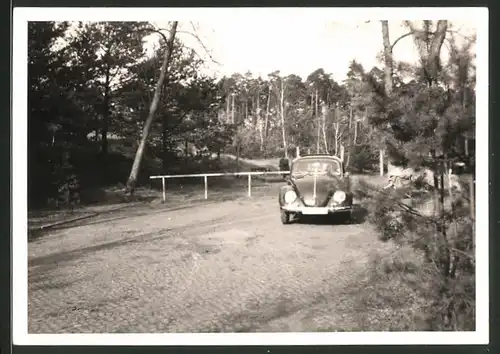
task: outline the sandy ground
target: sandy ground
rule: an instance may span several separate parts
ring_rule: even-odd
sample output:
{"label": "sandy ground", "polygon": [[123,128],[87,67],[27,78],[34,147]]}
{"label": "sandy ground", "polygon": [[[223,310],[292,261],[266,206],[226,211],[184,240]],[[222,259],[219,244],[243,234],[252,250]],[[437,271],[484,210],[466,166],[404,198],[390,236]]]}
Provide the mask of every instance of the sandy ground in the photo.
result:
{"label": "sandy ground", "polygon": [[343,290],[364,267],[374,250],[382,246],[369,223],[346,224],[340,219],[310,219],[287,225],[280,224],[276,185],[272,190],[253,197],[191,206],[175,210],[153,205],[141,212],[122,211],[120,215],[90,221],[79,226],[53,231],[29,244],[28,333],[109,332],[226,332],[347,330],[355,326],[347,308],[350,304],[342,298]]}

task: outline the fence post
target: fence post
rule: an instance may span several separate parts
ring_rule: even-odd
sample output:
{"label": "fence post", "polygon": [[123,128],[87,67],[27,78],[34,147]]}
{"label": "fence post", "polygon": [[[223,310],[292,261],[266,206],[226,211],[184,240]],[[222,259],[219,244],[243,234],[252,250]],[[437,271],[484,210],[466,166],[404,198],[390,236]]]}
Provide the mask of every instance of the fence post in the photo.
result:
{"label": "fence post", "polygon": [[207,182],[207,177],[205,174],[204,179],[204,185],[205,199],[209,198],[208,197]]}
{"label": "fence post", "polygon": [[248,196],[251,197],[251,174],[248,174]]}
{"label": "fence post", "polygon": [[166,186],[165,179],[166,178],[162,177],[162,190],[163,202],[167,201],[166,200]]}

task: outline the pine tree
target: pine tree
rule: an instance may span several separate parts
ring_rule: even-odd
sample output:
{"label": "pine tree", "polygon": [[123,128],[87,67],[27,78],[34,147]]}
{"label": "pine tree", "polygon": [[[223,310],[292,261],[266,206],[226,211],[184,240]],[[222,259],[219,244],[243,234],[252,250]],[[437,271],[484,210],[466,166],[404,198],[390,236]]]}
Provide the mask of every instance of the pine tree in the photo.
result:
{"label": "pine tree", "polygon": [[425,254],[428,266],[426,271],[434,277],[435,285],[431,291],[433,299],[430,324],[434,329],[451,330],[474,330],[474,266],[473,221],[470,215],[471,196],[467,183],[460,183],[453,189],[449,172],[454,162],[465,158],[462,143],[464,134],[472,131],[474,118],[474,85],[469,74],[471,67],[470,45],[459,49],[452,39],[446,39],[453,48],[447,65],[440,63],[441,48],[447,34],[448,22],[439,20],[436,24],[425,20],[421,28],[408,24],[420,53],[420,65],[415,67],[413,79],[409,82],[398,80],[390,96],[373,74],[361,72],[372,94],[369,121],[384,137],[389,157],[394,165],[411,170],[413,179],[400,189],[392,192],[380,191],[374,192],[372,186],[363,185],[371,190],[373,219],[384,239],[412,246]]}

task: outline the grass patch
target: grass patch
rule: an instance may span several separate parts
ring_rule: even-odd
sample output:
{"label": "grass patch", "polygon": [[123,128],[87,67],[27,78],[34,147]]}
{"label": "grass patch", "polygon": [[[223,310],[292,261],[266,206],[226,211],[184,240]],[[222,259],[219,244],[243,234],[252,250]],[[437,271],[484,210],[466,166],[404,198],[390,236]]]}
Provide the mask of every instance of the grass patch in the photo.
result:
{"label": "grass patch", "polygon": [[[342,307],[347,311],[346,316],[352,318],[350,328],[342,329],[349,331],[422,331],[429,330],[429,319],[427,315],[431,301],[432,277],[426,268],[423,258],[412,249],[406,246],[390,250],[374,253],[366,269],[348,286],[344,290],[341,297],[347,299],[349,306]],[[334,327],[322,329],[322,331],[334,330]]]}

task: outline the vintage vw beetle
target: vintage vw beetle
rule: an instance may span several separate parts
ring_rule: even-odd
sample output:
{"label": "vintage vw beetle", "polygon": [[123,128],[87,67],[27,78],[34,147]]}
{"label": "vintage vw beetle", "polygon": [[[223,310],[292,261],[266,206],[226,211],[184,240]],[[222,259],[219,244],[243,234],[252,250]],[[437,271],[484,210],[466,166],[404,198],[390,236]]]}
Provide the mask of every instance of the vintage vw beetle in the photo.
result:
{"label": "vintage vw beetle", "polygon": [[351,191],[349,177],[340,158],[330,155],[325,155],[316,154],[296,158],[292,162],[290,171],[290,175],[287,179],[287,184],[280,188],[279,197],[281,220],[283,224],[289,224],[294,216],[309,215],[325,215],[337,213],[347,213],[350,218],[353,208],[353,195]]}

